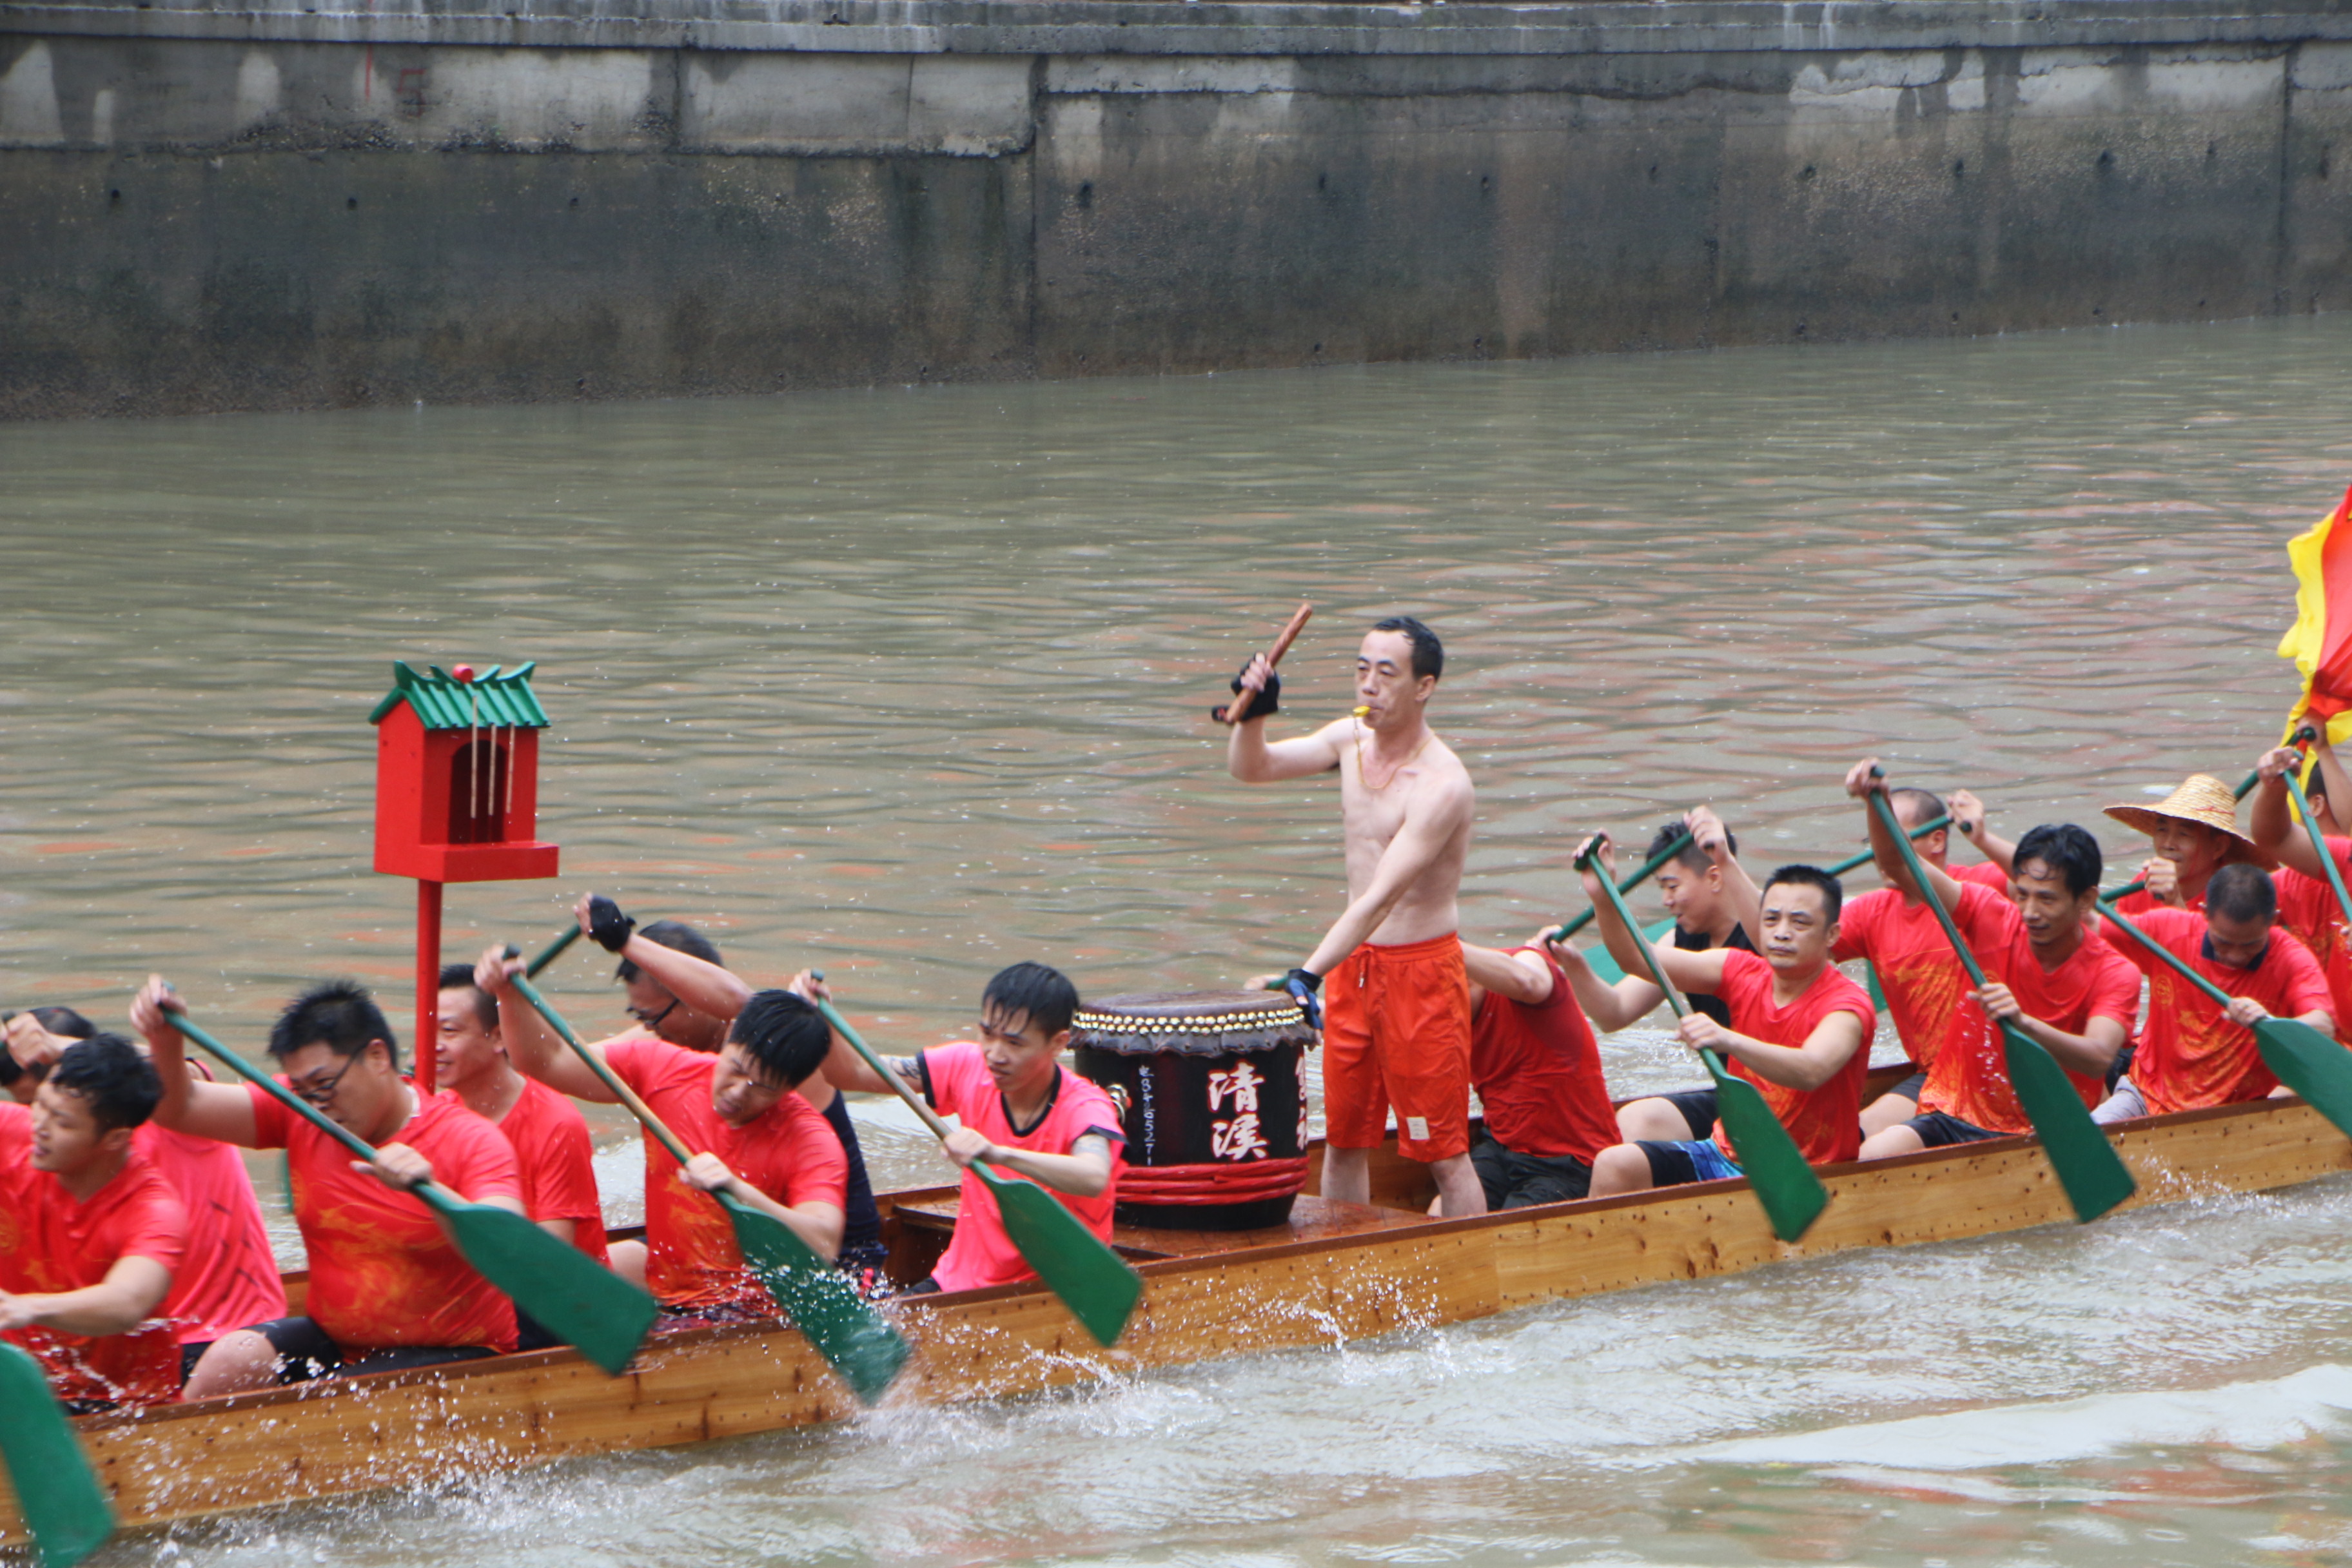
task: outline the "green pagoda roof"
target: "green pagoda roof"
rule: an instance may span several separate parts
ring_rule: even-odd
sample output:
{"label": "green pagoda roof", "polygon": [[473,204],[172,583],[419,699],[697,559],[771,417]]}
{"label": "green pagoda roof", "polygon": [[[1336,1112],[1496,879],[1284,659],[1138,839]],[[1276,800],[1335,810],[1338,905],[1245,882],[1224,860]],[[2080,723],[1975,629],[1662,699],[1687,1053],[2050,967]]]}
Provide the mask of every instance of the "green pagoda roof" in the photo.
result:
{"label": "green pagoda roof", "polygon": [[536,697],[530,681],[536,666],[532,660],[503,675],[497,666],[466,682],[435,666],[423,674],[400,662],[394,662],[394,689],[382,700],[371,715],[370,723],[381,723],[401,702],[407,702],[427,731],[497,727],[545,728],[551,722]]}

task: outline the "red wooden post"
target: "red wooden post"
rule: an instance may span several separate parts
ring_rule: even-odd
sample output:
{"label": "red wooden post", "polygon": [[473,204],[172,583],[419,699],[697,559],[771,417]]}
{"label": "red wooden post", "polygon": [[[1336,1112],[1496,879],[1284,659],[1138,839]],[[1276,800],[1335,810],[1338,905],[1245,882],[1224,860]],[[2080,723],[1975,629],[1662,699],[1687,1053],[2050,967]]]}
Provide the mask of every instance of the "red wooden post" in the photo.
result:
{"label": "red wooden post", "polygon": [[417,884],[417,963],[414,1076],[418,1086],[425,1095],[435,1093],[438,977],[441,963],[441,932],[444,884],[436,880],[420,879]]}

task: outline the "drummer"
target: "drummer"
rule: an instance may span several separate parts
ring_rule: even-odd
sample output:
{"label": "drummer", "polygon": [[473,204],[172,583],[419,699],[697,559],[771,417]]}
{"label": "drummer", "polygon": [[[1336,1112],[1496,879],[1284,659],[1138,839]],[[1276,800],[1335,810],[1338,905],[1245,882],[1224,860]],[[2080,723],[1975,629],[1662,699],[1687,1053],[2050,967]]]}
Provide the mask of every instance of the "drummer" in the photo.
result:
{"label": "drummer", "polygon": [[[1244,783],[1277,782],[1339,772],[1350,901],[1305,963],[1287,972],[1286,987],[1323,1029],[1327,1142],[1320,1191],[1326,1198],[1361,1204],[1370,1201],[1370,1157],[1395,1110],[1400,1154],[1430,1166],[1446,1216],[1486,1213],[1486,1194],[1469,1158],[1467,1104],[1472,1033],[1468,986],[1458,933],[1458,889],[1471,835],[1475,796],[1466,768],[1429,727],[1424,714],[1443,672],[1444,652],[1437,636],[1417,619],[1400,616],[1381,621],[1362,638],[1356,663],[1357,714],[1278,743],[1266,742],[1264,721],[1279,710],[1280,679],[1262,655],[1244,667],[1233,688],[1254,694],[1247,714],[1228,734],[1228,771]],[[1332,979],[1328,1021],[1317,998],[1327,975]]]}

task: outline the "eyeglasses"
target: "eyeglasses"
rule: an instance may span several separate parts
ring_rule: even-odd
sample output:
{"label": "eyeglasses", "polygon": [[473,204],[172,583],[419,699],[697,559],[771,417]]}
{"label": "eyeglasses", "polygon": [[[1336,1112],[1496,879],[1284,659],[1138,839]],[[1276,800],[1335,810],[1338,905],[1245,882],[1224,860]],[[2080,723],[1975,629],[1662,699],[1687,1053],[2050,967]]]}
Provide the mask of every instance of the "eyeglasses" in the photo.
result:
{"label": "eyeglasses", "polygon": [[679,1005],[680,999],[674,997],[671,1003],[657,1013],[650,1014],[642,1009],[632,1007],[624,1011],[645,1029],[653,1030]]}
{"label": "eyeglasses", "polygon": [[323,1110],[332,1101],[341,1082],[360,1058],[355,1055],[346,1059],[341,1068],[322,1081],[315,1081],[306,1085],[291,1085],[293,1092],[305,1102]]}

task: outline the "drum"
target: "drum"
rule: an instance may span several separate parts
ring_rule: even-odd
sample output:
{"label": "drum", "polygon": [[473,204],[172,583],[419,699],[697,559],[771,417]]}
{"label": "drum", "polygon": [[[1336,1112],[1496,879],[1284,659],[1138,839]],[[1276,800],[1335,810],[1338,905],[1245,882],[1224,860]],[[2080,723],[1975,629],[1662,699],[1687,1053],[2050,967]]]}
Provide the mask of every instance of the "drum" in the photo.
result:
{"label": "drum", "polygon": [[1301,1052],[1318,1038],[1295,999],[1276,992],[1157,994],[1108,998],[1083,1007],[1073,1021],[1073,1044],[1078,1073],[1106,1089],[1119,1105],[1128,1142],[1118,1188],[1117,1217],[1130,1224],[1203,1230],[1245,1229],[1284,1224],[1307,1177],[1307,1100],[1300,1067]]}

